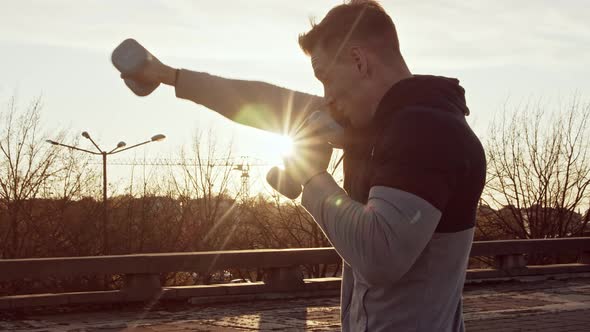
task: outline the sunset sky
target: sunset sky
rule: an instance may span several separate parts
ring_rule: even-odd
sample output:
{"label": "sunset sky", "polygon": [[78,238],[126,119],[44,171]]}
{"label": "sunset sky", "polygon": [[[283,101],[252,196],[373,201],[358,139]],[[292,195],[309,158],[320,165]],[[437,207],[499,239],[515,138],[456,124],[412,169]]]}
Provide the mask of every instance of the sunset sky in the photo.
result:
{"label": "sunset sky", "polygon": [[[121,139],[132,145],[158,133],[164,133],[169,139],[116,156],[123,159],[167,157],[178,152],[180,145],[190,145],[196,130],[213,130],[221,140],[234,137],[235,156],[247,155],[273,163],[278,161],[281,144],[274,136],[236,125],[201,106],[175,98],[173,88],[161,87],[149,97],[137,98],[123,85],[110,61],[110,53],[124,38],[135,38],[164,62],[174,66],[235,78],[260,80],[320,95],[322,86],[314,78],[309,61],[297,46],[297,35],[309,29],[309,16],[321,19],[328,10],[342,1],[299,0],[295,1],[262,0],[190,1],[47,1],[3,0],[0,9],[0,101],[3,105],[14,94],[23,105],[41,94],[44,105],[44,122],[48,128],[68,128],[73,134],[87,130],[101,146],[110,150]],[[531,99],[559,103],[576,94],[587,100],[590,94],[590,2],[583,0],[462,1],[458,0],[428,1],[381,1],[396,23],[403,53],[412,71],[417,74],[434,74],[459,78],[467,92],[467,100],[473,114],[468,119],[479,135],[485,138],[489,121],[506,105],[517,105]],[[89,148],[89,142],[82,140],[80,146]]]}

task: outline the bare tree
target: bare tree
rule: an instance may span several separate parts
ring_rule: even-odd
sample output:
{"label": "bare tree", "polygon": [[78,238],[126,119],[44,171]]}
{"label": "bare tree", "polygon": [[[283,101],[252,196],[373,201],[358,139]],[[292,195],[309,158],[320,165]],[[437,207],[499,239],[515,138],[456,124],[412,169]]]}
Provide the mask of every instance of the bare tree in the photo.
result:
{"label": "bare tree", "polygon": [[589,222],[590,216],[587,212],[582,214],[590,204],[590,177],[589,132],[590,104],[581,102],[579,98],[574,98],[568,107],[562,107],[552,115],[547,112],[547,106],[540,103],[533,105],[529,104],[514,110],[505,108],[502,119],[492,122],[486,146],[488,162],[488,181],[481,200],[485,211],[479,215],[480,233],[483,237],[502,234],[515,238],[549,238],[581,235]]}
{"label": "bare tree", "polygon": [[[96,174],[88,164],[89,158],[66,150],[59,150],[45,143],[46,135],[41,119],[42,102],[39,97],[24,108],[18,106],[14,96],[6,104],[0,115],[0,203],[0,209],[3,215],[0,221],[0,235],[2,240],[1,255],[5,257],[35,257],[57,255],[76,255],[79,248],[72,245],[71,241],[80,235],[80,230],[72,225],[70,206],[80,199],[91,194],[88,190],[90,183],[96,180]],[[53,131],[51,137],[62,141],[67,137],[64,130]]]}
{"label": "bare tree", "polygon": [[231,143],[221,148],[211,131],[205,136],[202,132],[198,132],[194,140],[191,152],[181,151],[181,175],[171,175],[170,180],[176,191],[176,195],[182,199],[182,206],[188,213],[191,219],[193,233],[188,235],[188,242],[193,250],[223,250],[235,230],[236,217],[238,202],[238,194],[231,191],[232,179],[232,173],[234,165]]}
{"label": "bare tree", "polygon": [[47,180],[58,171],[56,164],[57,155],[55,150],[47,147],[43,143],[43,139],[40,126],[40,118],[41,102],[40,98],[35,100],[23,111],[19,110],[14,96],[8,102],[5,110],[0,115],[0,185],[0,201],[6,211],[7,220],[3,220],[2,233],[2,258],[18,258],[22,253],[25,237],[23,236],[28,231],[23,219],[27,201],[38,197],[44,188]]}

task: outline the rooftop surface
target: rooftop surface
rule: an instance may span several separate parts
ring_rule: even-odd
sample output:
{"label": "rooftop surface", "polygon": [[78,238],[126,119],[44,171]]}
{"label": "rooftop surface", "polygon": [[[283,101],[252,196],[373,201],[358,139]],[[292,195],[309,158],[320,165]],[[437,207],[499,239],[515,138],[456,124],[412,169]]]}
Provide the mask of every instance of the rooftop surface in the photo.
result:
{"label": "rooftop surface", "polygon": [[[340,331],[338,296],[302,298],[204,305],[193,305],[186,303],[168,303],[140,306],[98,307],[35,310],[27,312],[10,312],[0,313],[0,331],[136,331],[140,332],[155,331],[273,331]],[[590,331],[590,275],[542,280],[471,283],[464,287],[464,313],[467,331]]]}

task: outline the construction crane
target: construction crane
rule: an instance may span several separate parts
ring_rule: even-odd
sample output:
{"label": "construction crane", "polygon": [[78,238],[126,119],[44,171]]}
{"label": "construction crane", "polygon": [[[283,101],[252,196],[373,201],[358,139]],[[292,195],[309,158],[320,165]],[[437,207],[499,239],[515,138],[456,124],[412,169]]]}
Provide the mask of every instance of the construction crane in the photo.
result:
{"label": "construction crane", "polygon": [[[272,165],[260,159],[246,156],[239,157],[212,159],[170,159],[162,158],[140,159],[114,159],[108,162],[110,166],[153,166],[176,167],[188,166],[193,167],[207,166],[208,167],[232,167],[232,170],[241,172],[240,178],[241,182],[239,196],[243,201],[250,197],[250,171],[251,167],[267,167]],[[91,164],[98,164],[98,162],[91,162]]]}
{"label": "construction crane", "polygon": [[[109,160],[108,165],[125,166],[165,166],[169,167],[186,166],[197,167],[201,166],[218,167],[234,167],[237,165],[243,165],[245,160],[249,167],[272,166],[272,165],[258,158],[243,156],[239,157],[226,158],[212,159],[173,159],[161,158],[139,159],[117,159]],[[92,161],[91,164],[100,164],[100,163]]]}
{"label": "construction crane", "polygon": [[242,159],[242,163],[238,165],[236,165],[233,169],[241,172],[241,186],[240,188],[239,197],[241,197],[243,201],[249,198],[250,197],[249,178],[250,165],[247,158],[243,157]]}

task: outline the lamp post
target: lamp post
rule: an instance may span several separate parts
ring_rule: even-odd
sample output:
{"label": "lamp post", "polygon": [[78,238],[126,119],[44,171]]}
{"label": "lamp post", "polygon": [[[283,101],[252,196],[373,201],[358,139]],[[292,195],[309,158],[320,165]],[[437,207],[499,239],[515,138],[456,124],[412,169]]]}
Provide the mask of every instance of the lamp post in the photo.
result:
{"label": "lamp post", "polygon": [[51,140],[46,140],[46,142],[57,146],[61,146],[95,155],[101,155],[103,164],[103,248],[104,254],[108,254],[108,234],[107,230],[108,218],[107,191],[107,156],[113,154],[119,153],[128,150],[148,143],[160,141],[166,138],[166,136],[162,134],[158,134],[151,137],[151,139],[128,147],[126,147],[126,143],[122,141],[117,144],[111,151],[102,150],[91,137],[87,131],[82,132],[82,136],[90,141],[98,151],[96,152],[65,144]]}

